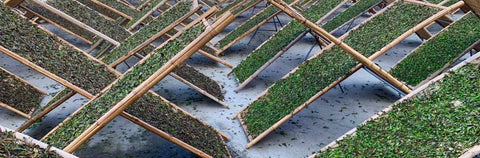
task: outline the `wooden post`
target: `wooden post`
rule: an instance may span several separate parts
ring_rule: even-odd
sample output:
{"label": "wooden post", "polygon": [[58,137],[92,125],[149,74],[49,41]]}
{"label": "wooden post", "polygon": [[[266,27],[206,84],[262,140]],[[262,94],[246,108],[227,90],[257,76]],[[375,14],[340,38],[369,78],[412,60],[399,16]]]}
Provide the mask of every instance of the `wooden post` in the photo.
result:
{"label": "wooden post", "polygon": [[38,0],[33,0],[31,1],[42,7],[56,14],[80,27],[97,35],[103,39],[107,40],[108,41],[113,44],[118,46],[120,43],[111,38],[96,30],[87,25],[68,15],[56,9],[45,3]]}
{"label": "wooden post", "polygon": [[6,5],[13,8],[16,7],[21,4],[24,0],[7,0],[3,3]]}
{"label": "wooden post", "polygon": [[222,31],[228,24],[234,20],[234,16],[228,12],[214,24],[210,27],[206,29],[204,33],[203,33],[185,48],[165,64],[150,77],[141,84],[131,92],[123,99],[111,109],[103,116],[99,119],[66,147],[65,146],[64,150],[70,153],[74,151],[84,143],[107,124],[117,116],[121,114],[128,106],[137,100],[151,88],[166,76],[178,66],[184,62],[193,54],[204,45],[212,38]]}
{"label": "wooden post", "polygon": [[310,28],[317,33],[321,35],[330,41],[331,41],[337,45],[343,50],[348,53],[355,58],[360,62],[384,79],[407,94],[412,91],[408,87],[385,71],[380,67],[364,56],[352,48],[323,29],[312,22],[303,17],[302,15],[297,13],[290,7],[281,0],[279,4],[273,0],[269,0],[269,2],[281,9],[292,17],[296,19],[301,23]]}

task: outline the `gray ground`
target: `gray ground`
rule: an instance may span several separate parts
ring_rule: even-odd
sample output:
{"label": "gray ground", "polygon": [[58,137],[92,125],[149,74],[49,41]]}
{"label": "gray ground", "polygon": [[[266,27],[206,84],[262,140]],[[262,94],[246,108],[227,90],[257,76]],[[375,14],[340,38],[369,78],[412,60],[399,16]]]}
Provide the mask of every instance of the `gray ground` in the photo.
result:
{"label": "gray ground", "polygon": [[[246,149],[247,140],[238,120],[231,120],[231,116],[236,113],[251,102],[276,81],[304,61],[310,48],[314,42],[312,36],[307,36],[292,48],[263,72],[251,83],[238,93],[232,92],[238,85],[233,76],[227,76],[231,69],[200,55],[195,55],[187,62],[223,85],[227,103],[231,108],[227,109],[169,76],[153,89],[154,90],[187,111],[228,135],[231,139],[226,143],[235,157],[305,157],[310,155],[364,121],[372,115],[392,103],[400,97],[398,93],[362,69],[341,83],[344,93],[338,86],[311,104],[305,109],[250,149]],[[134,124],[123,118],[118,117],[73,154],[83,157],[194,157],[195,155]],[[61,89],[61,85],[15,61],[4,54],[0,54],[0,66],[16,74],[49,93],[55,93]],[[71,113],[88,100],[77,95],[45,117],[41,124],[32,129],[28,129],[25,133],[39,139]],[[251,43],[247,44],[252,35],[247,37],[226,51],[221,58],[235,65],[239,63],[254,49],[270,36],[274,32],[268,31],[259,31]],[[417,36],[412,36],[374,61],[387,70],[396,62],[422,42]],[[18,115],[0,107],[0,125],[15,129],[27,120]],[[248,11],[241,16],[213,41],[218,40],[243,21],[247,20],[252,12]],[[57,29],[50,26],[46,27],[62,35],[83,49],[87,46],[78,40],[67,36]],[[284,25],[291,19],[281,14],[280,19]],[[261,29],[274,29],[273,23],[264,25]],[[308,55],[311,56],[320,50],[318,46]],[[438,26],[434,25],[429,29],[433,31],[438,30]],[[356,24],[362,22],[366,16],[355,21]],[[341,35],[345,30],[341,30],[335,35]],[[43,102],[47,101],[52,97],[46,97]],[[125,64],[118,69],[126,69]],[[131,58],[130,63],[137,62]]]}

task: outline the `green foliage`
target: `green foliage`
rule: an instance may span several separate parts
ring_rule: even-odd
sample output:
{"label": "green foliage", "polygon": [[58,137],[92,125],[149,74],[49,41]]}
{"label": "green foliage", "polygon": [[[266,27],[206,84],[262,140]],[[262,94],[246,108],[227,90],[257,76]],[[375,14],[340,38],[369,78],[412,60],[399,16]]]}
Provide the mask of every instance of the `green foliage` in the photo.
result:
{"label": "green foliage", "polygon": [[135,103],[126,110],[129,113],[145,121],[149,124],[198,149],[214,157],[229,157],[229,151],[225,148],[225,144],[219,135],[212,127],[204,125],[203,123],[196,119],[174,108],[169,104],[161,100],[150,93],[147,93]]}
{"label": "green foliage", "polygon": [[447,64],[453,62],[452,60],[457,57],[471,45],[480,39],[480,21],[477,16],[472,13],[469,13],[463,18],[452,24],[449,28],[444,30],[418,48],[417,50],[413,52],[403,60],[395,67],[391,71],[392,75],[410,85],[415,86],[430,76],[433,73],[439,70]]}
{"label": "green foliage", "polygon": [[252,28],[257,25],[261,22],[274,14],[280,10],[275,7],[276,6],[270,5],[259,13],[237,28],[228,34],[222,39],[219,41],[220,45],[220,48],[222,48],[229,44],[235,40],[240,36]]}
{"label": "green foliage", "polygon": [[31,10],[41,15],[47,19],[54,20],[54,24],[55,23],[66,29],[83,38],[90,41],[96,41],[96,35],[73,23],[60,16],[56,15],[55,13],[51,12],[32,2],[27,0],[22,3],[22,6],[25,6]]}
{"label": "green foliage", "polygon": [[180,18],[187,14],[190,10],[191,3],[186,1],[182,1],[177,4],[170,9],[166,12],[161,15],[156,19],[128,38],[120,45],[105,55],[102,59],[102,61],[108,64],[111,64],[150,38],[154,35],[161,31],[176,21]]}
{"label": "green foliage", "polygon": [[247,8],[249,8],[258,3],[260,3],[258,2],[262,0],[248,0],[247,2],[241,5],[233,10],[232,9],[232,14],[234,15],[238,14],[242,11]]}
{"label": "green foliage", "polygon": [[469,64],[458,70],[452,72],[443,79],[432,85],[418,94],[400,103],[394,104],[392,110],[376,119],[358,127],[356,133],[338,142],[338,147],[330,148],[326,151],[318,154],[316,157],[458,157],[467,149],[480,143],[480,126],[475,123],[480,121],[480,80],[480,65],[477,60],[476,64]]}
{"label": "green foliage", "polygon": [[23,82],[15,76],[11,74],[5,70],[1,68],[0,69],[0,103],[3,103],[24,113],[29,114],[33,110],[39,107],[41,101],[45,94],[43,94],[30,85]]}
{"label": "green foliage", "polygon": [[54,146],[62,148],[66,147],[70,143],[97,120],[101,117],[133,90],[157,71],[162,66],[167,62],[187,45],[202,33],[204,29],[202,25],[199,25],[186,30],[183,34],[178,37],[177,40],[170,41],[164,46],[153,53],[151,57],[147,59],[142,63],[138,64],[132,68],[132,70],[125,74],[103,94],[83,107],[72,119],[65,121],[62,126],[49,135],[44,141]]}
{"label": "green foliage", "polygon": [[[330,50],[324,52],[311,60],[304,63],[293,73],[286,78],[279,81],[268,90],[268,93],[262,96],[257,100],[251,103],[249,107],[240,115],[244,119],[250,135],[254,138],[287,115],[292,113],[293,110],[305,102],[314,95],[328,86],[339,78],[347,76],[358,63],[357,61],[337,46],[335,46]],[[397,4],[363,25],[358,30],[353,30],[350,35],[343,41],[367,57],[372,55],[375,51],[380,49],[395,39],[404,32],[431,16],[440,10],[411,4],[405,4],[399,1]],[[422,13],[417,11],[422,9]],[[374,40],[364,40],[366,39],[376,39]]]}
{"label": "green foliage", "polygon": [[174,73],[203,90],[212,95],[218,99],[223,101],[224,100],[224,96],[222,93],[220,85],[216,82],[210,78],[206,76],[192,67],[188,65],[184,64],[175,70]]}
{"label": "green foliage", "polygon": [[[273,35],[268,41],[258,48],[252,52],[249,56],[233,69],[234,74],[238,78],[240,82],[243,82],[254,73],[262,66],[272,58],[292,41],[302,33],[308,29],[300,23],[295,20],[285,26],[278,32]],[[317,21],[323,16],[342,2],[342,0],[332,0],[328,1],[320,1],[314,4],[304,12],[305,17],[313,21]]]}
{"label": "green foliage", "polygon": [[164,0],[152,0],[149,5],[144,8],[139,12],[137,12],[134,16],[133,14],[132,19],[128,24],[127,22],[126,28],[129,28],[130,27],[139,20],[150,11],[158,4]]}
{"label": "green foliage", "polygon": [[30,143],[25,142],[24,140],[18,139],[14,136],[13,132],[9,131],[0,131],[0,157],[4,157],[8,158],[10,157],[14,158],[18,157],[20,158],[24,157],[35,158],[60,158],[61,156],[53,152],[48,151],[43,148],[41,148],[37,145]]}
{"label": "green foliage", "polygon": [[9,8],[2,5],[0,9],[1,14],[0,19],[0,44],[22,57],[52,73],[85,90],[93,94],[97,94],[117,77],[111,72],[104,66],[90,59],[84,54],[78,51],[54,37],[32,25],[28,20],[21,18],[10,10]]}
{"label": "green foliage", "polygon": [[357,2],[352,6],[348,8],[337,16],[323,25],[322,27],[326,30],[330,32],[339,27],[348,21],[355,17],[364,12],[371,7],[381,2],[383,0],[361,0]]}
{"label": "green foliage", "polygon": [[98,12],[101,14],[102,14],[113,19],[117,19],[121,17],[120,15],[103,7],[96,4],[90,0],[77,0],[77,1]]}
{"label": "green foliage", "polygon": [[40,108],[36,109],[34,113],[33,112],[32,116],[35,116],[46,109],[47,108],[59,100],[63,97],[67,95],[68,93],[72,92],[72,90],[66,87],[59,92],[48,102],[43,106]]}
{"label": "green foliage", "polygon": [[138,11],[134,9],[125,4],[115,0],[99,0],[100,2],[121,12],[127,15],[132,16],[136,14],[137,12]]}
{"label": "green foliage", "polygon": [[229,4],[225,7],[221,9],[221,10],[216,13],[217,16],[219,16],[223,14],[223,13],[227,11],[231,8],[240,3],[244,1],[242,0],[235,0],[235,1]]}
{"label": "green foliage", "polygon": [[[111,21],[103,17],[95,11],[83,5],[76,1],[72,0],[47,0],[46,3],[55,8],[65,13],[87,25],[101,32],[115,40],[121,42],[131,35],[130,33],[118,25]],[[50,20],[55,20],[54,18]]]}

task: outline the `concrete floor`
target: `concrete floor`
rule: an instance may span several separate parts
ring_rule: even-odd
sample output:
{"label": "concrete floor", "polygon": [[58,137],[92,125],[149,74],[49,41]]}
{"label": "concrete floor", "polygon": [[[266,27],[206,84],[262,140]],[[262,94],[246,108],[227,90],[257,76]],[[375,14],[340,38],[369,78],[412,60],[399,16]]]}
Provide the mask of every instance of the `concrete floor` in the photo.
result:
{"label": "concrete floor", "polygon": [[[246,150],[247,140],[238,120],[231,120],[231,116],[253,101],[262,92],[294,68],[304,61],[310,48],[314,42],[312,36],[307,36],[298,43],[264,71],[251,83],[238,93],[232,91],[239,85],[233,76],[227,76],[231,69],[200,55],[195,55],[187,62],[200,71],[222,84],[224,88],[226,102],[231,108],[227,109],[171,77],[167,77],[152,89],[158,93],[192,114],[228,135],[230,139],[227,144],[234,157],[306,157],[310,155],[356,126],[374,114],[395,101],[400,97],[398,93],[362,69],[342,82],[343,92],[338,86],[327,93],[251,148]],[[123,118],[117,117],[74,154],[81,157],[195,157],[195,155],[134,124]],[[0,53],[0,66],[16,74],[49,93],[53,94],[61,89],[61,85],[17,62],[5,55]],[[76,109],[86,102],[86,98],[76,95],[44,118],[42,122],[34,128],[27,130],[25,133],[39,139]],[[252,35],[248,36],[227,50],[221,58],[235,65],[239,63],[254,49],[270,36],[274,32],[264,31],[259,31],[251,43],[247,44]],[[394,48],[374,61],[387,70],[396,62],[417,46],[421,44],[421,40],[415,36],[411,36]],[[15,129],[27,120],[0,107],[0,125]],[[222,33],[212,41],[216,41],[247,19],[252,12],[248,11],[241,16]],[[50,26],[45,26],[51,30],[60,34],[81,48],[86,49],[87,45],[76,39],[66,36],[59,30]],[[282,13],[280,20],[285,24],[291,19]],[[265,24],[261,29],[274,29],[273,24]],[[311,56],[320,50],[317,45],[309,55]],[[357,25],[367,17],[363,17],[355,21]],[[434,25],[429,29],[435,32],[439,27]],[[136,59],[129,59],[130,64],[135,63]],[[346,30],[341,30],[335,35],[340,35]],[[52,97],[46,97],[43,102],[47,102]],[[125,71],[125,64],[118,68]]]}

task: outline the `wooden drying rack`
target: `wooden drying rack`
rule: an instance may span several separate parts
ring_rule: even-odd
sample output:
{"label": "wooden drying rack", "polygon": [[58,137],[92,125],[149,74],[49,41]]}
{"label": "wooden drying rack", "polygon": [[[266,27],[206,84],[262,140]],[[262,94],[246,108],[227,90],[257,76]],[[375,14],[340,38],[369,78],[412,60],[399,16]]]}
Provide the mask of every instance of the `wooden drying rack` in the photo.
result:
{"label": "wooden drying rack", "polygon": [[[350,31],[338,39],[334,37],[324,30],[319,27],[314,23],[307,20],[297,13],[283,2],[278,3],[270,0],[272,4],[273,4],[285,11],[287,14],[300,21],[305,25],[317,33],[325,36],[334,43],[339,46],[352,56],[356,53],[355,58],[362,63],[358,65],[348,74],[334,82],[311,98],[300,106],[295,109],[292,113],[284,117],[268,129],[255,138],[253,140],[249,134],[248,128],[246,128],[244,120],[239,117],[243,128],[247,134],[250,141],[247,145],[247,148],[249,148],[258,142],[282,124],[287,121],[302,110],[307,106],[352,74],[358,70],[364,65],[368,67],[377,74],[384,74],[380,76],[390,83],[394,82],[396,84],[392,84],[408,94],[411,91],[408,87],[397,80],[373,63],[372,61],[389,50],[412,34],[434,22],[439,18],[448,14],[463,6],[464,2],[459,2],[441,11],[420,23],[413,28],[407,31],[389,44],[368,58],[367,58],[350,48],[340,40],[347,36],[352,31]],[[326,51],[332,48],[335,44],[330,44],[329,46],[310,58],[310,60],[322,54],[322,52]],[[356,30],[362,25],[380,14],[376,14],[353,29],[351,30]],[[249,106],[245,106],[241,111],[232,117],[234,119]],[[288,74],[295,72],[298,68],[297,67],[281,79],[288,77]],[[257,99],[267,93],[268,89],[259,95]],[[393,5],[391,5],[379,12],[383,12]],[[269,87],[275,86],[273,85]]]}
{"label": "wooden drying rack", "polygon": [[[23,126],[18,129],[22,130],[22,131],[35,122],[33,119],[39,119],[50,111],[75,94],[76,91],[78,93],[92,100],[97,97],[90,94],[84,90],[80,88],[75,86],[67,81],[51,73],[21,57],[0,45],[0,51],[12,57],[18,61],[47,76],[67,87],[72,89],[75,92],[69,93],[65,96],[60,99],[52,105],[30,120]],[[51,35],[62,41],[73,48],[87,56],[91,60],[93,60],[107,67],[110,71],[114,72],[117,76],[121,76],[122,74],[113,69],[104,63],[94,58],[82,51],[72,45],[66,41],[56,36],[47,30],[38,26],[36,27],[45,31]],[[127,117],[132,116],[127,113],[122,111],[122,116],[123,116],[130,120],[137,120],[133,122],[143,127],[154,127],[142,121],[138,121],[138,119],[134,117]],[[161,133],[166,133],[156,128],[147,128],[151,131],[156,134]],[[173,142],[179,145],[188,149],[189,145],[183,142]],[[218,132],[223,139],[228,139],[228,136],[215,129],[214,130]],[[164,102],[166,99],[161,97],[152,91],[149,90],[149,92],[156,96],[160,97]],[[181,109],[173,104],[168,102],[172,107],[176,109]],[[189,116],[193,116],[192,115],[183,110],[180,110]],[[205,125],[207,124],[202,121],[197,119],[200,122]],[[163,137],[169,135],[159,135]],[[202,155],[200,152],[196,154]],[[102,91],[100,94],[104,92]],[[60,124],[57,128],[61,125]]]}
{"label": "wooden drying rack", "polygon": [[[49,95],[37,87],[31,84],[23,79],[12,73],[8,71],[1,67],[0,66],[0,71],[3,71],[14,78],[15,80],[20,82],[28,86],[29,86],[38,92],[44,95]],[[16,108],[13,107],[4,103],[0,102],[0,107],[3,107],[20,115],[28,119],[29,119],[32,117],[33,111],[34,113],[35,108],[31,109],[31,113],[30,111],[28,114],[16,109]],[[19,97],[24,97],[22,96],[16,96]],[[8,93],[7,91],[6,93]]]}

